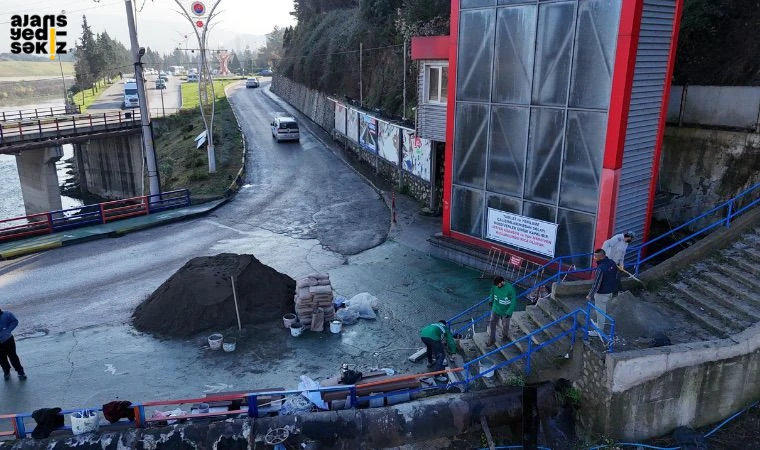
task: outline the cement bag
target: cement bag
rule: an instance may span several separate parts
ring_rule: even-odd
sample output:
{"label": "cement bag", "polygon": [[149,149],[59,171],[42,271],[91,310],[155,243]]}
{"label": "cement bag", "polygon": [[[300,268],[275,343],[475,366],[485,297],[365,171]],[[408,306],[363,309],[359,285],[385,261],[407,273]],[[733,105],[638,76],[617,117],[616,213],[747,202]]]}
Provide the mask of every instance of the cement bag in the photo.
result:
{"label": "cement bag", "polygon": [[345,303],[349,306],[365,305],[375,311],[379,310],[379,303],[377,297],[374,296],[366,292],[355,295]]}
{"label": "cement bag", "polygon": [[72,432],[74,435],[78,435],[97,431],[99,427],[99,416],[97,411],[87,410],[83,410],[71,414],[70,418],[71,422]]}
{"label": "cement bag", "polygon": [[324,328],[324,316],[325,316],[323,308],[317,308],[316,312],[312,315],[311,328],[310,326],[311,331],[322,332]]}

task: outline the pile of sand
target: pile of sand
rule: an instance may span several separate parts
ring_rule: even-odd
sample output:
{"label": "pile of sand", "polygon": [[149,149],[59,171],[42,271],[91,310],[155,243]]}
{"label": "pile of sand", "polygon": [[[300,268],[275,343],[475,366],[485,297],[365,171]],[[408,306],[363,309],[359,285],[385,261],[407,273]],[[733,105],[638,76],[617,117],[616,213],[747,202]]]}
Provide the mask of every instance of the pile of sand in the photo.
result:
{"label": "pile of sand", "polygon": [[205,330],[220,330],[237,325],[230,275],[235,277],[241,320],[243,324],[273,323],[280,322],[282,315],[293,310],[293,294],[296,284],[293,279],[263,264],[252,255],[220,254],[215,256],[193,258],[158,288],[152,295],[138,306],[133,315],[133,324],[138,330],[170,337],[186,337]]}

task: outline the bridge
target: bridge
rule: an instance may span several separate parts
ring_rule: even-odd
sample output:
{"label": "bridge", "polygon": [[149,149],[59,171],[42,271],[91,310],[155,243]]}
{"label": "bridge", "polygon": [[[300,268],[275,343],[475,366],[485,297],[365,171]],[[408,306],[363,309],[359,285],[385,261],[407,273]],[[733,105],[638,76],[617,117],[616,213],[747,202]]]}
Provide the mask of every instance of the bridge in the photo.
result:
{"label": "bridge", "polygon": [[[19,111],[20,119],[9,121],[0,121],[0,154],[18,154],[26,150],[64,144],[87,141],[94,137],[111,136],[139,133],[141,124],[139,110],[123,112],[121,111],[96,114],[89,114],[38,116],[34,118],[23,116],[23,111]],[[56,113],[54,109],[50,107],[50,113]],[[43,114],[48,111],[43,109]],[[7,117],[5,112],[2,117]],[[38,110],[33,110],[38,114]]]}
{"label": "bridge", "polygon": [[118,111],[83,114],[64,106],[30,110],[6,111],[0,115],[0,154],[15,155],[26,215],[32,215],[62,209],[58,176],[55,164],[63,155],[62,144],[74,144],[75,165],[82,191],[106,198],[126,198],[139,196],[138,188],[141,184],[144,164],[141,135],[141,118],[138,110]]}

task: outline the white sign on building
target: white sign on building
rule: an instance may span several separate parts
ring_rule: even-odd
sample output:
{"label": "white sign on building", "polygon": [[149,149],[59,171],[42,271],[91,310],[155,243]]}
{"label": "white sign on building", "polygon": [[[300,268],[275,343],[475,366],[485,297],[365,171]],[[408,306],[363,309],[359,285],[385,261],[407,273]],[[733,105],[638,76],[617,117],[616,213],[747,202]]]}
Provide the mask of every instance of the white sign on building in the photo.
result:
{"label": "white sign on building", "polygon": [[498,210],[493,208],[488,208],[487,238],[550,257],[554,257],[556,242],[557,224],[547,222]]}

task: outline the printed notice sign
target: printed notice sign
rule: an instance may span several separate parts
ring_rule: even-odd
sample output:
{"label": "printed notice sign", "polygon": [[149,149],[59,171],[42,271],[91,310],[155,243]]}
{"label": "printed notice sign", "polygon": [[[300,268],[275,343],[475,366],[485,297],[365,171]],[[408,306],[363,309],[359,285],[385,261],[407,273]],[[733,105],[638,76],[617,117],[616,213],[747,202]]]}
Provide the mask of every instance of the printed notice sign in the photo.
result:
{"label": "printed notice sign", "polygon": [[520,248],[551,257],[554,257],[556,241],[557,224],[547,222],[498,210],[490,207],[488,211],[487,238],[502,242]]}

